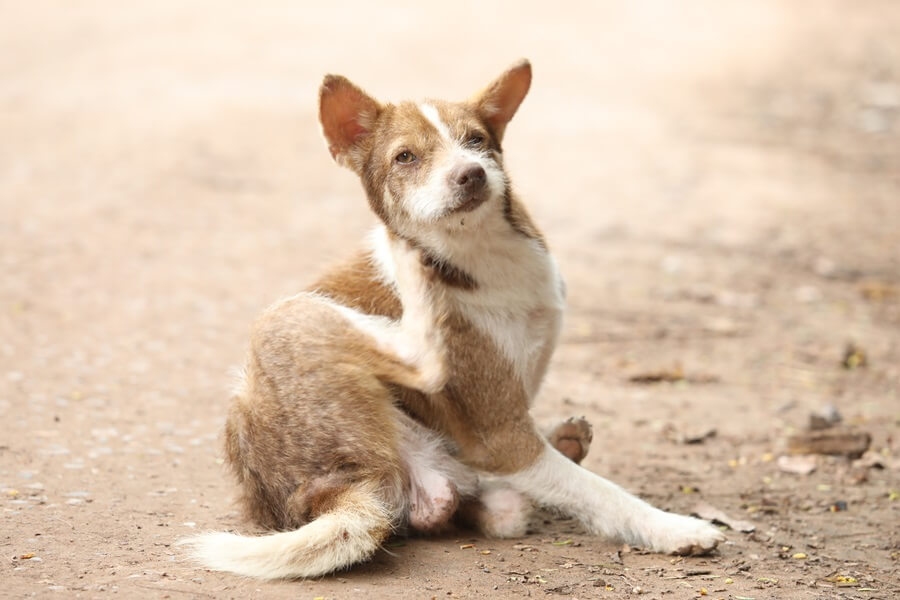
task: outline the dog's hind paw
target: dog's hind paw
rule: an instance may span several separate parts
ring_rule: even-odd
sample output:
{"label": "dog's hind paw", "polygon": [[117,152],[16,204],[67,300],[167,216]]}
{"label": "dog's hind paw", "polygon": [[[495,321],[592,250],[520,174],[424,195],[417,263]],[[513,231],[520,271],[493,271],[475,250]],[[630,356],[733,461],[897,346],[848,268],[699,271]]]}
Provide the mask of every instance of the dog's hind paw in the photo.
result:
{"label": "dog's hind paw", "polygon": [[556,426],[547,436],[551,445],[564,455],[576,463],[580,463],[588,453],[592,439],[592,429],[590,423],[583,417],[572,417]]}

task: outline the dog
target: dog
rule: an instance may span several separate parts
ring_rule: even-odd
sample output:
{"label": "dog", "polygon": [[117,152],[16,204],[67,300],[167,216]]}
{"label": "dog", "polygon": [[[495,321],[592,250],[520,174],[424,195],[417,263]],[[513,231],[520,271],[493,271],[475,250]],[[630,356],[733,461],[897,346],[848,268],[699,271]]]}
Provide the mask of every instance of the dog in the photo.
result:
{"label": "dog", "polygon": [[531,63],[517,62],[468,101],[379,102],[342,76],[326,75],[319,91],[319,120],[332,157],[360,177],[370,208],[381,221],[358,256],[328,272],[306,291],[268,308],[253,328],[249,359],[229,411],[225,431],[226,455],[240,485],[244,510],[253,523],[276,532],[256,537],[212,532],[185,541],[196,559],[207,568],[265,579],[317,577],[365,561],[394,532],[406,527],[423,532],[438,531],[457,515],[490,537],[524,536],[533,505],[544,506],[575,517],[592,533],[663,553],[700,554],[712,551],[725,536],[707,522],[659,510],[577,464],[586,452],[592,434],[585,420],[569,420],[542,436],[529,413],[559,336],[566,289],[545,239],[512,189],[503,166],[503,134],[531,86]]}

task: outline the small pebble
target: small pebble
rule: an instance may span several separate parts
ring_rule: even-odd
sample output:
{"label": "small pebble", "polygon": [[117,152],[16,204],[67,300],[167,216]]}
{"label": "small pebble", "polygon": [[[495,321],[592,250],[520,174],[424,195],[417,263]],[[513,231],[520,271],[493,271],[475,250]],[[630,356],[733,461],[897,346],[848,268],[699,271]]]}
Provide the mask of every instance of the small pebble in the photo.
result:
{"label": "small pebble", "polygon": [[794,293],[795,298],[797,301],[805,304],[818,302],[822,300],[823,296],[822,292],[817,288],[813,286],[802,286],[797,288]]}

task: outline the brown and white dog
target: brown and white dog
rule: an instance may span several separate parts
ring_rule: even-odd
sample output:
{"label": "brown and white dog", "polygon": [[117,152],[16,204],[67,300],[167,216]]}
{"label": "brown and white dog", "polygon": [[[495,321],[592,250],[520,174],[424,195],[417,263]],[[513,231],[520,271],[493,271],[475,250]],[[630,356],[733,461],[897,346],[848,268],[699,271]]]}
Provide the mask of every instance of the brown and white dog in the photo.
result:
{"label": "brown and white dog", "polygon": [[522,60],[468,101],[381,104],[343,77],[327,75],[320,90],[320,120],[332,157],[360,175],[370,206],[381,222],[357,257],[324,276],[306,292],[274,304],[257,322],[241,387],[235,394],[226,425],[226,453],[242,489],[244,508],[254,523],[279,532],[256,537],[213,532],[187,540],[196,558],[208,568],[263,578],[314,577],[368,559],[392,532],[407,525],[422,532],[436,530],[458,513],[489,536],[523,536],[533,504],[550,507],[578,518],[590,532],[665,553],[705,553],[725,538],[706,522],[658,510],[577,464],[590,443],[590,430],[583,421],[566,421],[545,439],[528,414],[556,343],[563,313],[565,288],[546,242],[511,189],[501,160],[503,132],[530,88],[531,66]]}

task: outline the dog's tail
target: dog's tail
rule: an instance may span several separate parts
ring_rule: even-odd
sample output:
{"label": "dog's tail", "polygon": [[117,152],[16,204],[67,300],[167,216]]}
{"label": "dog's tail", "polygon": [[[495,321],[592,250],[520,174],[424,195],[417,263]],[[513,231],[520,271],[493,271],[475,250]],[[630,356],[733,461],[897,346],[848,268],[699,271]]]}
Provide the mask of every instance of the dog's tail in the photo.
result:
{"label": "dog's tail", "polygon": [[392,530],[391,512],[377,493],[373,485],[358,484],[344,491],[333,507],[299,529],[260,536],[245,536],[221,532],[204,534],[183,540],[178,543],[189,547],[193,558],[209,569],[265,579],[317,577],[345,568],[371,557]]}

